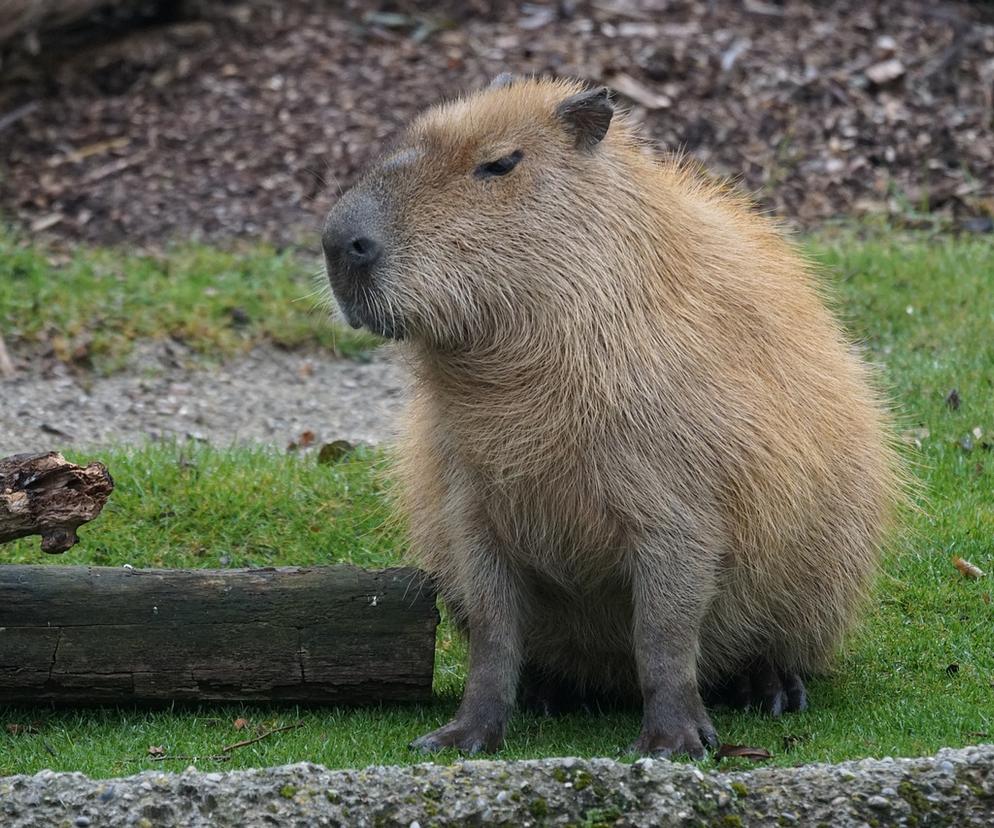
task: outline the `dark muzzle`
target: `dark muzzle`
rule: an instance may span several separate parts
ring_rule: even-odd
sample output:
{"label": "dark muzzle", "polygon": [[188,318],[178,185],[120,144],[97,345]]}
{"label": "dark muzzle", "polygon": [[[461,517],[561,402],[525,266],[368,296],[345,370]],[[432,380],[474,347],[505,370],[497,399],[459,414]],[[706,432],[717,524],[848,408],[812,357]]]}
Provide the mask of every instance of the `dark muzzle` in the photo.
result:
{"label": "dark muzzle", "polygon": [[383,300],[382,287],[377,278],[377,271],[386,255],[386,233],[381,208],[376,199],[360,190],[353,189],[344,195],[327,217],[322,234],[322,244],[329,280],[334,294],[350,325],[355,328],[365,327],[377,334],[393,338],[402,336],[402,325],[394,316],[386,312],[387,303]]}

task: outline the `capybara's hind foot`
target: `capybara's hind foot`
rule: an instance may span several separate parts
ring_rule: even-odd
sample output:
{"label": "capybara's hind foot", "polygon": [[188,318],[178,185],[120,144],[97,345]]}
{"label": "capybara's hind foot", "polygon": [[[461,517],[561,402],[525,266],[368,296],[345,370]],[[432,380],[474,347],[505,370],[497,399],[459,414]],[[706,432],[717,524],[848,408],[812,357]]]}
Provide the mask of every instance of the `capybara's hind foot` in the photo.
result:
{"label": "capybara's hind foot", "polygon": [[708,703],[723,704],[729,707],[741,709],[757,709],[774,717],[786,712],[799,712],[807,709],[808,705],[805,686],[799,674],[777,669],[765,656],[756,659],[743,669],[712,690],[708,695]]}

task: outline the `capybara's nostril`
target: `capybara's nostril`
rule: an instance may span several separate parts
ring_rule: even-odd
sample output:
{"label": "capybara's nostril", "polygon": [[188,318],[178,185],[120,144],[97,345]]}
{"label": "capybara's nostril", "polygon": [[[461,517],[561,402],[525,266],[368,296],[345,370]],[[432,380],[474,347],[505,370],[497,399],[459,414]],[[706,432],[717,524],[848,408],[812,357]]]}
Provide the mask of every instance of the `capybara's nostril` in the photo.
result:
{"label": "capybara's nostril", "polygon": [[377,260],[381,252],[381,245],[372,239],[365,237],[354,237],[346,245],[346,254],[351,263],[358,267],[369,267]]}

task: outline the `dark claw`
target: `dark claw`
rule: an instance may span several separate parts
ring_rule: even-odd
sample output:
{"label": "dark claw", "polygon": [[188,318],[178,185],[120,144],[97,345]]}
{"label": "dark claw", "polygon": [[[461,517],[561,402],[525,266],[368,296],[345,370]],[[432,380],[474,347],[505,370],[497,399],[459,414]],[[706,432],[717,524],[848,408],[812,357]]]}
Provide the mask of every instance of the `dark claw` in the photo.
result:
{"label": "dark claw", "polygon": [[684,754],[694,759],[704,759],[707,748],[716,748],[719,744],[719,739],[703,707],[696,713],[674,710],[671,715],[665,715],[655,726],[647,722],[643,724],[643,729],[637,740],[630,746],[629,752],[660,758],[667,758]]}
{"label": "dark claw", "polygon": [[800,712],[806,710],[808,706],[805,686],[799,675],[783,673],[781,677],[787,700],[785,707],[786,712]]}
{"label": "dark claw", "polygon": [[637,754],[654,758],[667,759],[683,755],[695,760],[703,759],[705,755],[705,750],[702,744],[695,744],[690,740],[681,741],[677,747],[666,746],[650,747],[644,746],[643,739],[638,739],[628,747],[627,754]]}
{"label": "dark claw", "polygon": [[697,730],[702,743],[706,749],[713,750],[717,749],[720,745],[720,740],[716,732],[713,727],[708,728],[704,728]]}
{"label": "dark claw", "polygon": [[470,742],[461,747],[454,744],[450,744],[438,738],[435,738],[433,734],[428,734],[412,741],[409,745],[409,749],[424,754],[436,753],[448,748],[455,748],[471,755],[479,752],[482,746],[477,742]]}
{"label": "dark claw", "polygon": [[500,747],[503,737],[502,729],[468,722],[463,723],[456,719],[436,730],[416,739],[410,743],[409,748],[422,753],[434,753],[449,747],[471,755],[485,751],[494,752]]}
{"label": "dark claw", "polygon": [[784,710],[785,697],[778,672],[765,658],[756,662],[750,675],[753,691],[753,702],[764,712],[773,717],[779,717]]}
{"label": "dark claw", "polygon": [[778,717],[786,712],[796,712],[806,710],[808,705],[804,683],[799,675],[779,670],[765,658],[758,658],[742,670],[729,678],[709,694],[709,701],[738,709],[757,709],[773,717]]}

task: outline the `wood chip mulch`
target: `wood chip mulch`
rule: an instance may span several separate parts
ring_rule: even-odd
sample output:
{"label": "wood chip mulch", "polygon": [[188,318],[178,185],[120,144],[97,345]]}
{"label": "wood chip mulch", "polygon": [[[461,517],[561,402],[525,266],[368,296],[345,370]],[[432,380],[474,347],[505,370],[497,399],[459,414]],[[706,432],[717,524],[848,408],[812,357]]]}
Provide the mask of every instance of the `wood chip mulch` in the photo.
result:
{"label": "wood chip mulch", "polygon": [[203,0],[189,4],[196,14],[61,48],[43,43],[40,59],[8,48],[0,72],[0,217],[58,240],[159,246],[175,239],[263,238],[280,243],[315,240],[321,216],[356,173],[417,110],[437,100],[481,85],[501,71],[574,75],[612,86],[663,147],[686,150],[718,174],[734,176],[766,209],[804,226],[842,215],[936,213],[973,232],[989,231],[994,213],[994,3],[841,0],[837,2],[674,0],[601,0],[550,4],[497,2],[385,3],[258,0],[249,4]]}

